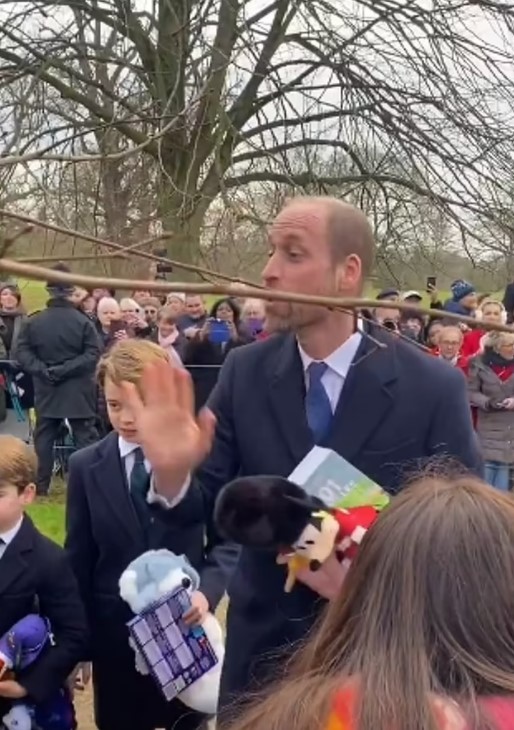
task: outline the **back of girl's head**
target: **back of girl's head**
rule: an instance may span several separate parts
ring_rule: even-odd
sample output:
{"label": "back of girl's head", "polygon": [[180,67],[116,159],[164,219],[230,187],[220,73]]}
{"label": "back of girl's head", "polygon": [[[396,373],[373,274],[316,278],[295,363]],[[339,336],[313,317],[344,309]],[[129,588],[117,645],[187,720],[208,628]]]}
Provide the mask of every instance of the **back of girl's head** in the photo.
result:
{"label": "back of girl's head", "polygon": [[[469,476],[451,480],[432,478],[419,479],[398,495],[368,532],[346,578],[341,597],[331,603],[316,633],[291,663],[291,677],[263,703],[233,727],[237,730],[276,730],[287,727],[297,730],[325,730],[320,718],[326,716],[334,690],[350,678],[358,678],[360,702],[358,730],[436,730],[429,700],[431,694],[454,697],[471,716],[475,716],[475,696],[514,693],[514,500]],[[480,723],[474,727],[491,727]]]}

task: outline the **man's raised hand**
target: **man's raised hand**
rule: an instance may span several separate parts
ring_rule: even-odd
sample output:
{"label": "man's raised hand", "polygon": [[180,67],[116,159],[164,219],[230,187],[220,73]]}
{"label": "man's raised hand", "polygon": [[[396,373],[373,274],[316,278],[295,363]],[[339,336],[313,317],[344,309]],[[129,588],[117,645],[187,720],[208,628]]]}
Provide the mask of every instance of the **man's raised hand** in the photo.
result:
{"label": "man's raised hand", "polygon": [[127,402],[132,411],[138,435],[138,441],[146,457],[152,466],[157,491],[164,496],[172,498],[179,492],[192,470],[200,464],[210,451],[214,435],[215,425],[215,415],[205,407],[198,416],[195,415],[193,383],[189,374],[185,369],[172,367],[165,360],[146,365],[138,387],[131,383],[125,382],[121,385]]}

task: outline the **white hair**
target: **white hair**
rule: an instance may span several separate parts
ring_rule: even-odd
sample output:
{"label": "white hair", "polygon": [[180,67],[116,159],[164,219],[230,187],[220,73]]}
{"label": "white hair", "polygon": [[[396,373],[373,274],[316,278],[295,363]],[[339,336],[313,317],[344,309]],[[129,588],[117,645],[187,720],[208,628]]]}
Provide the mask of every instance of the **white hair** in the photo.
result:
{"label": "white hair", "polygon": [[117,301],[117,300],[111,297],[104,297],[99,300],[97,307],[97,312],[100,313],[108,309],[113,308],[119,310],[120,306]]}
{"label": "white hair", "polygon": [[265,314],[265,304],[263,300],[255,298],[246,298],[242,306],[242,315],[245,316],[250,308],[257,308],[262,311],[263,314]]}
{"label": "white hair", "polygon": [[132,309],[137,312],[141,312],[141,308],[137,302],[133,298],[121,298],[119,305],[121,310],[128,309]]}
{"label": "white hair", "polygon": [[186,298],[186,294],[181,292],[171,292],[167,294],[166,300],[167,302],[170,300],[175,299],[179,300],[183,303],[185,302]]}

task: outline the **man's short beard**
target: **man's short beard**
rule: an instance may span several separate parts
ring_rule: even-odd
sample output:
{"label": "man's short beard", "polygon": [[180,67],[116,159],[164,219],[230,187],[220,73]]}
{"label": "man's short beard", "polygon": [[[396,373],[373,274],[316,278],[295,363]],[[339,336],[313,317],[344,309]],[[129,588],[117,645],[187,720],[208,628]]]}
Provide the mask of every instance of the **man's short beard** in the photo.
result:
{"label": "man's short beard", "polygon": [[266,318],[264,328],[267,333],[272,334],[280,332],[286,332],[291,330],[291,323],[289,319],[273,316]]}
{"label": "man's short beard", "polygon": [[281,315],[273,313],[268,313],[266,317],[266,331],[271,333],[292,331],[291,332],[297,333],[305,327],[308,327],[318,322],[318,316],[313,312],[309,312],[310,307],[297,306],[291,305],[287,313]]}

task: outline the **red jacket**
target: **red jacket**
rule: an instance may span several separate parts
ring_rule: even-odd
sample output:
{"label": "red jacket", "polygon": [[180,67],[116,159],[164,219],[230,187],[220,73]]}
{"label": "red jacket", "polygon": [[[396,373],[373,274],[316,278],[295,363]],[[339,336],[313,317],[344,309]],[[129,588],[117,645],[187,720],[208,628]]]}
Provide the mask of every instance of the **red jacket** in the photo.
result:
{"label": "red jacket", "polygon": [[[469,366],[469,356],[467,356],[461,351],[457,357],[457,360],[454,366],[461,370],[467,378]],[[430,353],[431,354],[437,357],[441,357],[438,348],[431,348]]]}
{"label": "red jacket", "polygon": [[469,358],[473,357],[479,352],[480,348],[480,341],[486,333],[484,330],[475,329],[465,333],[461,350],[461,354]]}
{"label": "red jacket", "polygon": [[[351,682],[338,693],[333,704],[333,709],[324,730],[356,730],[356,714],[357,690],[355,683]],[[514,730],[514,696],[509,695],[504,697],[479,697],[478,702],[479,708],[483,708],[494,724],[495,730]],[[437,730],[471,730],[464,721],[457,705],[443,698],[433,697],[432,703]]]}

